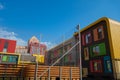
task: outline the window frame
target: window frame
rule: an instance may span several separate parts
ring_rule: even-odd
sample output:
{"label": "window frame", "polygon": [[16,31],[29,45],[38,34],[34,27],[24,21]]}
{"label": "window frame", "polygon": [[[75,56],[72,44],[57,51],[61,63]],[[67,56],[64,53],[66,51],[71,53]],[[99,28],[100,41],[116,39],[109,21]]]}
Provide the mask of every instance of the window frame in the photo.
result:
{"label": "window frame", "polygon": [[89,60],[89,49],[90,48],[86,47],[84,49],[84,60]]}
{"label": "window frame", "polygon": [[[92,43],[92,34],[89,30],[89,32],[85,32],[87,33],[82,34],[82,45],[84,46],[88,44]],[[88,37],[89,33],[91,35]],[[86,40],[88,39],[88,43]]]}
{"label": "window frame", "polygon": [[[109,56],[105,56],[104,59],[104,68],[106,73],[112,72],[112,64],[110,60],[110,57]],[[108,61],[111,63],[109,64],[110,70],[108,70],[107,61]]]}
{"label": "window frame", "polygon": [[[101,40],[103,37],[103,29],[100,27],[98,27],[97,30],[98,36],[98,40]],[[102,31],[99,31],[100,30]]]}
{"label": "window frame", "polygon": [[[98,45],[97,45],[93,46],[92,54],[93,53],[99,55],[100,53],[100,46]],[[94,49],[95,47],[95,51]],[[99,51],[98,52],[98,50],[99,50]]]}
{"label": "window frame", "polygon": [[[95,72],[99,73],[103,72],[102,67],[102,61],[100,60],[94,60],[90,61],[90,70],[91,72]],[[94,67],[95,69],[94,64],[95,62],[99,64],[100,65],[98,70],[95,71]]]}
{"label": "window frame", "polygon": [[6,40],[5,39],[3,50],[3,52],[7,52],[8,50],[9,42]]}
{"label": "window frame", "polygon": [[[85,42],[86,44],[90,44],[92,41],[92,36],[91,32],[89,32],[85,34]],[[86,38],[87,36],[88,41],[87,43]],[[89,35],[89,36],[88,37],[88,35]]]}
{"label": "window frame", "polygon": [[84,68],[82,69],[83,77],[87,77],[88,73],[88,68]]}
{"label": "window frame", "polygon": [[[106,44],[104,42],[90,46],[90,55],[91,57],[102,56],[107,54],[106,51]],[[95,54],[93,50],[93,49],[95,46],[99,46],[99,54]],[[96,48],[95,47],[95,49],[96,49]]]}
{"label": "window frame", "polygon": [[[93,29],[94,41],[98,41],[104,39],[104,34],[105,36],[104,31],[104,26],[103,25],[99,25],[97,28]],[[101,29],[101,37],[98,36],[100,36],[99,33],[99,29]]]}

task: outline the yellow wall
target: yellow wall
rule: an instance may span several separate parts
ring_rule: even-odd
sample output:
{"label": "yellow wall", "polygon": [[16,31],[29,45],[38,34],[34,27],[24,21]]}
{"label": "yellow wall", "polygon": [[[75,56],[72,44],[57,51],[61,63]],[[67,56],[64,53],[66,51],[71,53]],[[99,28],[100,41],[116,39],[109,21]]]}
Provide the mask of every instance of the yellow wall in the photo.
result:
{"label": "yellow wall", "polygon": [[117,79],[120,79],[120,60],[113,60],[113,62],[114,66],[113,64],[114,71],[115,73],[114,74]]}
{"label": "yellow wall", "polygon": [[[108,28],[109,28],[109,32],[108,32],[109,34],[109,38],[111,45],[110,44],[111,50],[112,59],[120,59],[120,23],[116,21],[114,21],[109,19],[109,24]],[[109,26],[110,26],[111,27],[109,27]]]}
{"label": "yellow wall", "polygon": [[44,63],[44,55],[43,55],[34,54],[32,55],[36,57],[36,61],[40,63]]}

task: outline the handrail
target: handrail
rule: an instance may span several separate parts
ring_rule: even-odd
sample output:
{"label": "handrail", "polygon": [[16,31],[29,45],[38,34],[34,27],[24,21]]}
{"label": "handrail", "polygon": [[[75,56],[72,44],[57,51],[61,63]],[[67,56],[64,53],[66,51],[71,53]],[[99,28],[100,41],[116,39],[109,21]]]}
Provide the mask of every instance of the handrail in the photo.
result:
{"label": "handrail", "polygon": [[59,58],[47,69],[39,76],[41,78],[50,68],[51,70],[52,65],[53,66],[59,61],[66,55],[75,47],[80,43],[80,41],[78,42],[72,47],[64,54]]}

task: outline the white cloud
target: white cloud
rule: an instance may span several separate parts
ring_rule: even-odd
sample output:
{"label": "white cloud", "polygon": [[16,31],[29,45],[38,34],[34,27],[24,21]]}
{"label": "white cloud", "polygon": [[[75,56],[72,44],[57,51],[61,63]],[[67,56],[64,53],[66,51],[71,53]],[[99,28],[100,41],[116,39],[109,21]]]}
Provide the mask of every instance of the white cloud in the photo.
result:
{"label": "white cloud", "polygon": [[48,50],[56,46],[56,44],[49,42],[39,42],[46,45]]}
{"label": "white cloud", "polygon": [[[18,35],[14,32],[7,31],[6,28],[0,26],[0,38],[3,38],[12,40],[16,40],[17,41],[17,45],[26,46],[27,46],[27,41],[24,40],[16,36]],[[56,46],[56,44],[49,42],[41,42],[41,44],[45,44],[46,45],[48,50]]]}
{"label": "white cloud", "polygon": [[23,46],[27,45],[27,42],[24,40],[16,36],[18,35],[14,32],[10,32],[3,28],[0,28],[0,38],[3,38],[12,40],[16,40],[17,41],[17,45],[19,45]]}
{"label": "white cloud", "polygon": [[[3,38],[12,40],[16,40],[17,41],[17,45],[26,46],[27,46],[27,41],[24,40],[16,36],[18,35],[14,32],[7,31],[6,28],[0,26],[0,38]],[[56,44],[49,42],[41,42],[41,44],[45,44],[46,45],[48,50],[54,47],[55,45],[56,47]]]}
{"label": "white cloud", "polygon": [[0,10],[4,9],[3,3],[2,5],[0,2]]}

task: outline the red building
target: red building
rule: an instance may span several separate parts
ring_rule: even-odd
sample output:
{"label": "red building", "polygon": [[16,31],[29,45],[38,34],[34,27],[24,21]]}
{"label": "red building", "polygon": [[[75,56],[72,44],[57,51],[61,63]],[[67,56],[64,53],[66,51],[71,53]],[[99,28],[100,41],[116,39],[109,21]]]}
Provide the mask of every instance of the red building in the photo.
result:
{"label": "red building", "polygon": [[46,53],[47,48],[45,44],[40,44],[40,55],[45,55]]}
{"label": "red building", "polygon": [[15,53],[16,43],[16,41],[15,40],[11,40],[5,39],[0,38],[0,52]]}
{"label": "red building", "polygon": [[28,41],[28,53],[33,54],[40,54],[40,44],[38,39],[34,36]]}
{"label": "red building", "polygon": [[33,54],[45,55],[46,51],[47,48],[45,44],[40,44],[39,40],[34,36],[28,41],[28,53]]}

